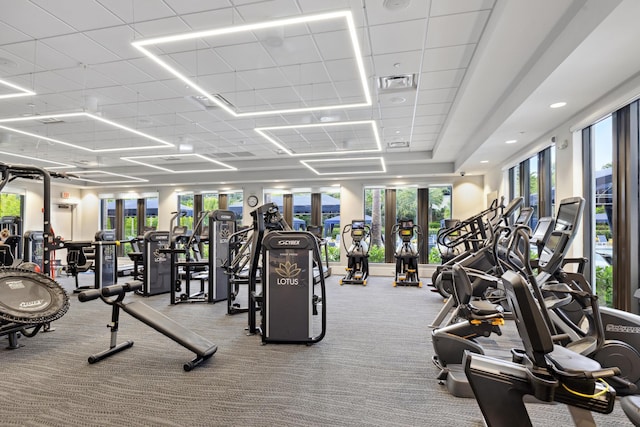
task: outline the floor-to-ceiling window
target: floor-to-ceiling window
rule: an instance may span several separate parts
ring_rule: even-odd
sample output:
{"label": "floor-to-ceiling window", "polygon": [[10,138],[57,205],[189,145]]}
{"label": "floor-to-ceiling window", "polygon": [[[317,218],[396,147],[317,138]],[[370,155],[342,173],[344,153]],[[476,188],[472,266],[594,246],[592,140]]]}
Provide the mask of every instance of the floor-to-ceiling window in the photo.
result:
{"label": "floor-to-ceiling window", "polygon": [[595,289],[602,303],[608,306],[612,305],[613,283],[613,257],[614,239],[612,223],[613,215],[613,191],[612,173],[613,139],[612,116],[607,117],[591,126],[591,145],[593,156],[593,180],[591,194],[595,210],[595,214],[591,221],[591,227],[593,231],[594,239],[593,271],[595,280]]}
{"label": "floor-to-ceiling window", "polygon": [[369,259],[369,263],[378,263],[385,262],[385,189],[377,187],[369,188],[364,188],[364,218],[365,222],[370,228],[370,236]]}
{"label": "floor-to-ceiling window", "polygon": [[448,185],[446,186],[437,186],[429,187],[428,198],[429,196],[429,220],[428,227],[423,227],[423,233],[427,233],[428,245],[428,250],[429,256],[427,261],[431,264],[437,264],[441,263],[441,254],[436,240],[439,229],[444,226],[444,220],[451,219],[452,205],[452,187]]}

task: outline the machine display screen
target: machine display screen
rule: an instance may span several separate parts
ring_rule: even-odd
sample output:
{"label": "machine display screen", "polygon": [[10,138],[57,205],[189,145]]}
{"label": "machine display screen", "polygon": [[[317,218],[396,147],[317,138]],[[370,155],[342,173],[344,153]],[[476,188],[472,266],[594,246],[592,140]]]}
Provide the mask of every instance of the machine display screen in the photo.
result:
{"label": "machine display screen", "polygon": [[401,228],[411,228],[415,225],[414,224],[412,220],[408,220],[406,221],[401,221]]}
{"label": "machine display screen", "polygon": [[363,229],[353,229],[352,227],[352,236],[354,236],[358,237],[363,236],[364,232]]}
{"label": "machine display screen", "polygon": [[365,226],[365,222],[363,221],[352,221],[351,228],[355,230],[357,229],[362,230],[364,230]]}
{"label": "machine display screen", "polygon": [[570,231],[577,225],[578,217],[580,213],[580,201],[575,201],[570,203],[562,203],[559,208],[556,220],[555,230],[562,231]]}
{"label": "machine display screen", "polygon": [[403,236],[412,236],[413,232],[412,229],[403,229],[401,230],[400,231],[400,235]]}

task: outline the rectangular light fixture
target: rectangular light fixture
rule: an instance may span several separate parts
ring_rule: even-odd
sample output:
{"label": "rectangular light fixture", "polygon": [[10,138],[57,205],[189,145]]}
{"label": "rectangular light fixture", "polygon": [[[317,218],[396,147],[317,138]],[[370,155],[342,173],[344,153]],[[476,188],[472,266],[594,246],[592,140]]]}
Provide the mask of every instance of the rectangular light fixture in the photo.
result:
{"label": "rectangular light fixture", "polygon": [[[147,182],[149,180],[116,173],[99,170],[83,170],[81,171],[73,171],[70,177],[72,179],[90,182],[100,184],[115,184],[126,183]],[[123,179],[116,179],[118,178],[125,178]]]}
{"label": "rectangular light fixture", "polygon": [[[37,163],[42,163],[42,167],[47,170],[52,169],[70,168],[74,168],[77,166],[62,163],[44,159],[34,157],[30,156],[0,151],[0,156],[4,157],[6,156],[10,156],[18,158],[25,159],[36,162]],[[38,164],[36,164],[36,166],[41,166]]]}
{"label": "rectangular light fixture", "polygon": [[[0,119],[0,128],[12,132],[42,140],[71,147],[77,149],[94,153],[122,151],[141,150],[175,147],[173,144],[156,137],[90,113],[86,112],[78,112],[76,113],[38,115]],[[54,120],[58,123],[63,119],[68,119],[70,118],[85,118],[102,123],[110,127],[120,129],[151,141],[155,142],[155,144],[149,145],[139,145],[111,148],[105,148],[93,149],[58,139],[19,129],[13,127],[5,126],[6,123],[11,123],[38,122],[44,126],[47,121]],[[59,126],[55,123],[54,126]]]}
{"label": "rectangular light fixture", "polygon": [[[146,55],[156,63],[179,79],[192,89],[235,117],[246,117],[294,113],[334,109],[341,108],[341,109],[370,106],[372,102],[355,25],[351,11],[347,10],[334,12],[280,19],[264,22],[187,33],[141,40],[132,42],[133,46]],[[223,102],[216,94],[221,92],[217,89],[205,89],[170,65],[160,57],[150,51],[147,47],[154,46],[160,46],[164,44],[207,38],[286,26],[304,24],[345,18],[350,36],[355,61],[356,61],[364,98],[364,102],[348,104],[330,105],[311,107],[245,112],[238,112],[227,103]]]}
{"label": "rectangular light fixture", "polygon": [[[382,151],[380,139],[376,122],[373,120],[366,120],[362,121],[342,122],[334,122],[298,125],[292,125],[265,127],[254,128],[254,130],[284,153],[294,157],[322,155],[340,155],[371,152],[378,152]],[[370,148],[351,149],[347,146],[334,151],[323,151],[295,153],[282,142],[277,140],[277,131],[286,130],[294,130],[299,133],[303,133],[305,130],[312,129],[325,128],[330,130],[342,127],[352,127],[350,128],[360,127],[366,130],[370,129],[371,133],[368,137],[372,140],[372,144]],[[336,141],[330,141],[332,144]]]}
{"label": "rectangular light fixture", "polygon": [[[301,163],[318,175],[343,175],[381,173],[386,173],[386,167],[383,157],[358,157],[356,158],[315,159],[311,160],[300,160]],[[344,168],[349,168],[353,169],[358,167],[358,163],[360,163],[362,167],[368,167],[373,164],[379,164],[381,169],[344,170]]]}
{"label": "rectangular light fixture", "polygon": [[13,83],[0,79],[0,86],[6,86],[19,92],[11,92],[3,94],[0,94],[0,99],[4,99],[17,97],[37,95],[35,92],[21,87]]}
{"label": "rectangular light fixture", "polygon": [[[137,156],[121,157],[121,159],[126,161],[172,173],[178,174],[191,173],[217,172],[224,171],[233,171],[238,169],[203,155],[190,153],[192,154],[151,155],[145,156]],[[220,166],[220,168],[193,169],[185,170],[178,170],[165,167],[150,162],[151,159],[161,159],[178,161],[183,158],[200,159],[204,162],[208,162]],[[166,161],[162,164],[166,166]]]}

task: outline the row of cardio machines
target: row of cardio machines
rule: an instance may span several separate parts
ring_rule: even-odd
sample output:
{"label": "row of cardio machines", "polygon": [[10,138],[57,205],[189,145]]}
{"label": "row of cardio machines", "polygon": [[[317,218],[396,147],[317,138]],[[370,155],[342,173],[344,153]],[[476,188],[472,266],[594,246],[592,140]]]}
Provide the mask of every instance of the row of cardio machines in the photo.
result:
{"label": "row of cardio machines", "polygon": [[[494,283],[506,294],[501,306],[475,295],[471,278],[476,274],[457,264],[452,267],[453,297],[457,303],[457,322],[434,330],[431,337],[435,353],[434,362],[442,369],[438,379],[445,383],[450,392],[459,397],[476,397],[488,425],[532,425],[522,399],[524,395],[532,395],[542,402],[554,401],[567,404],[577,425],[594,425],[591,411],[608,413],[612,411],[616,393],[633,395],[640,391],[640,340],[637,333],[640,328],[640,317],[626,312],[599,306],[590,286],[581,274],[566,272],[562,268],[567,261],[566,255],[581,219],[584,201],[580,197],[561,201],[556,218],[541,218],[534,234],[528,227],[498,228],[492,242],[497,268]],[[477,338],[500,333],[500,326],[505,318],[504,307],[508,308],[523,341],[524,350],[511,350],[511,361],[486,356]],[[637,395],[622,399],[622,407],[636,425],[640,424]],[[534,244],[540,254],[537,260],[530,260],[530,244]]]}
{"label": "row of cardio machines", "polygon": [[[339,285],[348,284],[359,284],[365,286],[369,275],[369,250],[371,243],[371,228],[362,220],[354,220],[343,228],[341,241],[344,247],[347,258],[346,275],[339,281]],[[422,283],[419,277],[419,254],[412,241],[415,237],[419,239],[422,235],[421,227],[409,219],[403,219],[392,227],[391,236],[398,235],[399,241],[394,253],[395,263],[395,277],[393,283],[394,287],[401,285],[422,287]],[[351,244],[347,249],[345,237],[348,232],[351,238]]]}

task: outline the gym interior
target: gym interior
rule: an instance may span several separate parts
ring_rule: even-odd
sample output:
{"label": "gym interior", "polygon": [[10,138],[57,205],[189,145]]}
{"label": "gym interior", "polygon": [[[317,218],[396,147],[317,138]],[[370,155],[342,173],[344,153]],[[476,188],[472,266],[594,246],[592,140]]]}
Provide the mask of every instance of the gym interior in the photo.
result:
{"label": "gym interior", "polygon": [[533,2],[498,0],[186,0],[19,0],[5,3],[0,18],[0,334],[0,382],[6,402],[0,410],[2,425],[399,425],[467,426],[538,425],[640,425],[640,229],[635,220],[640,212],[640,58],[637,54],[639,3],[635,0],[548,0]]}

